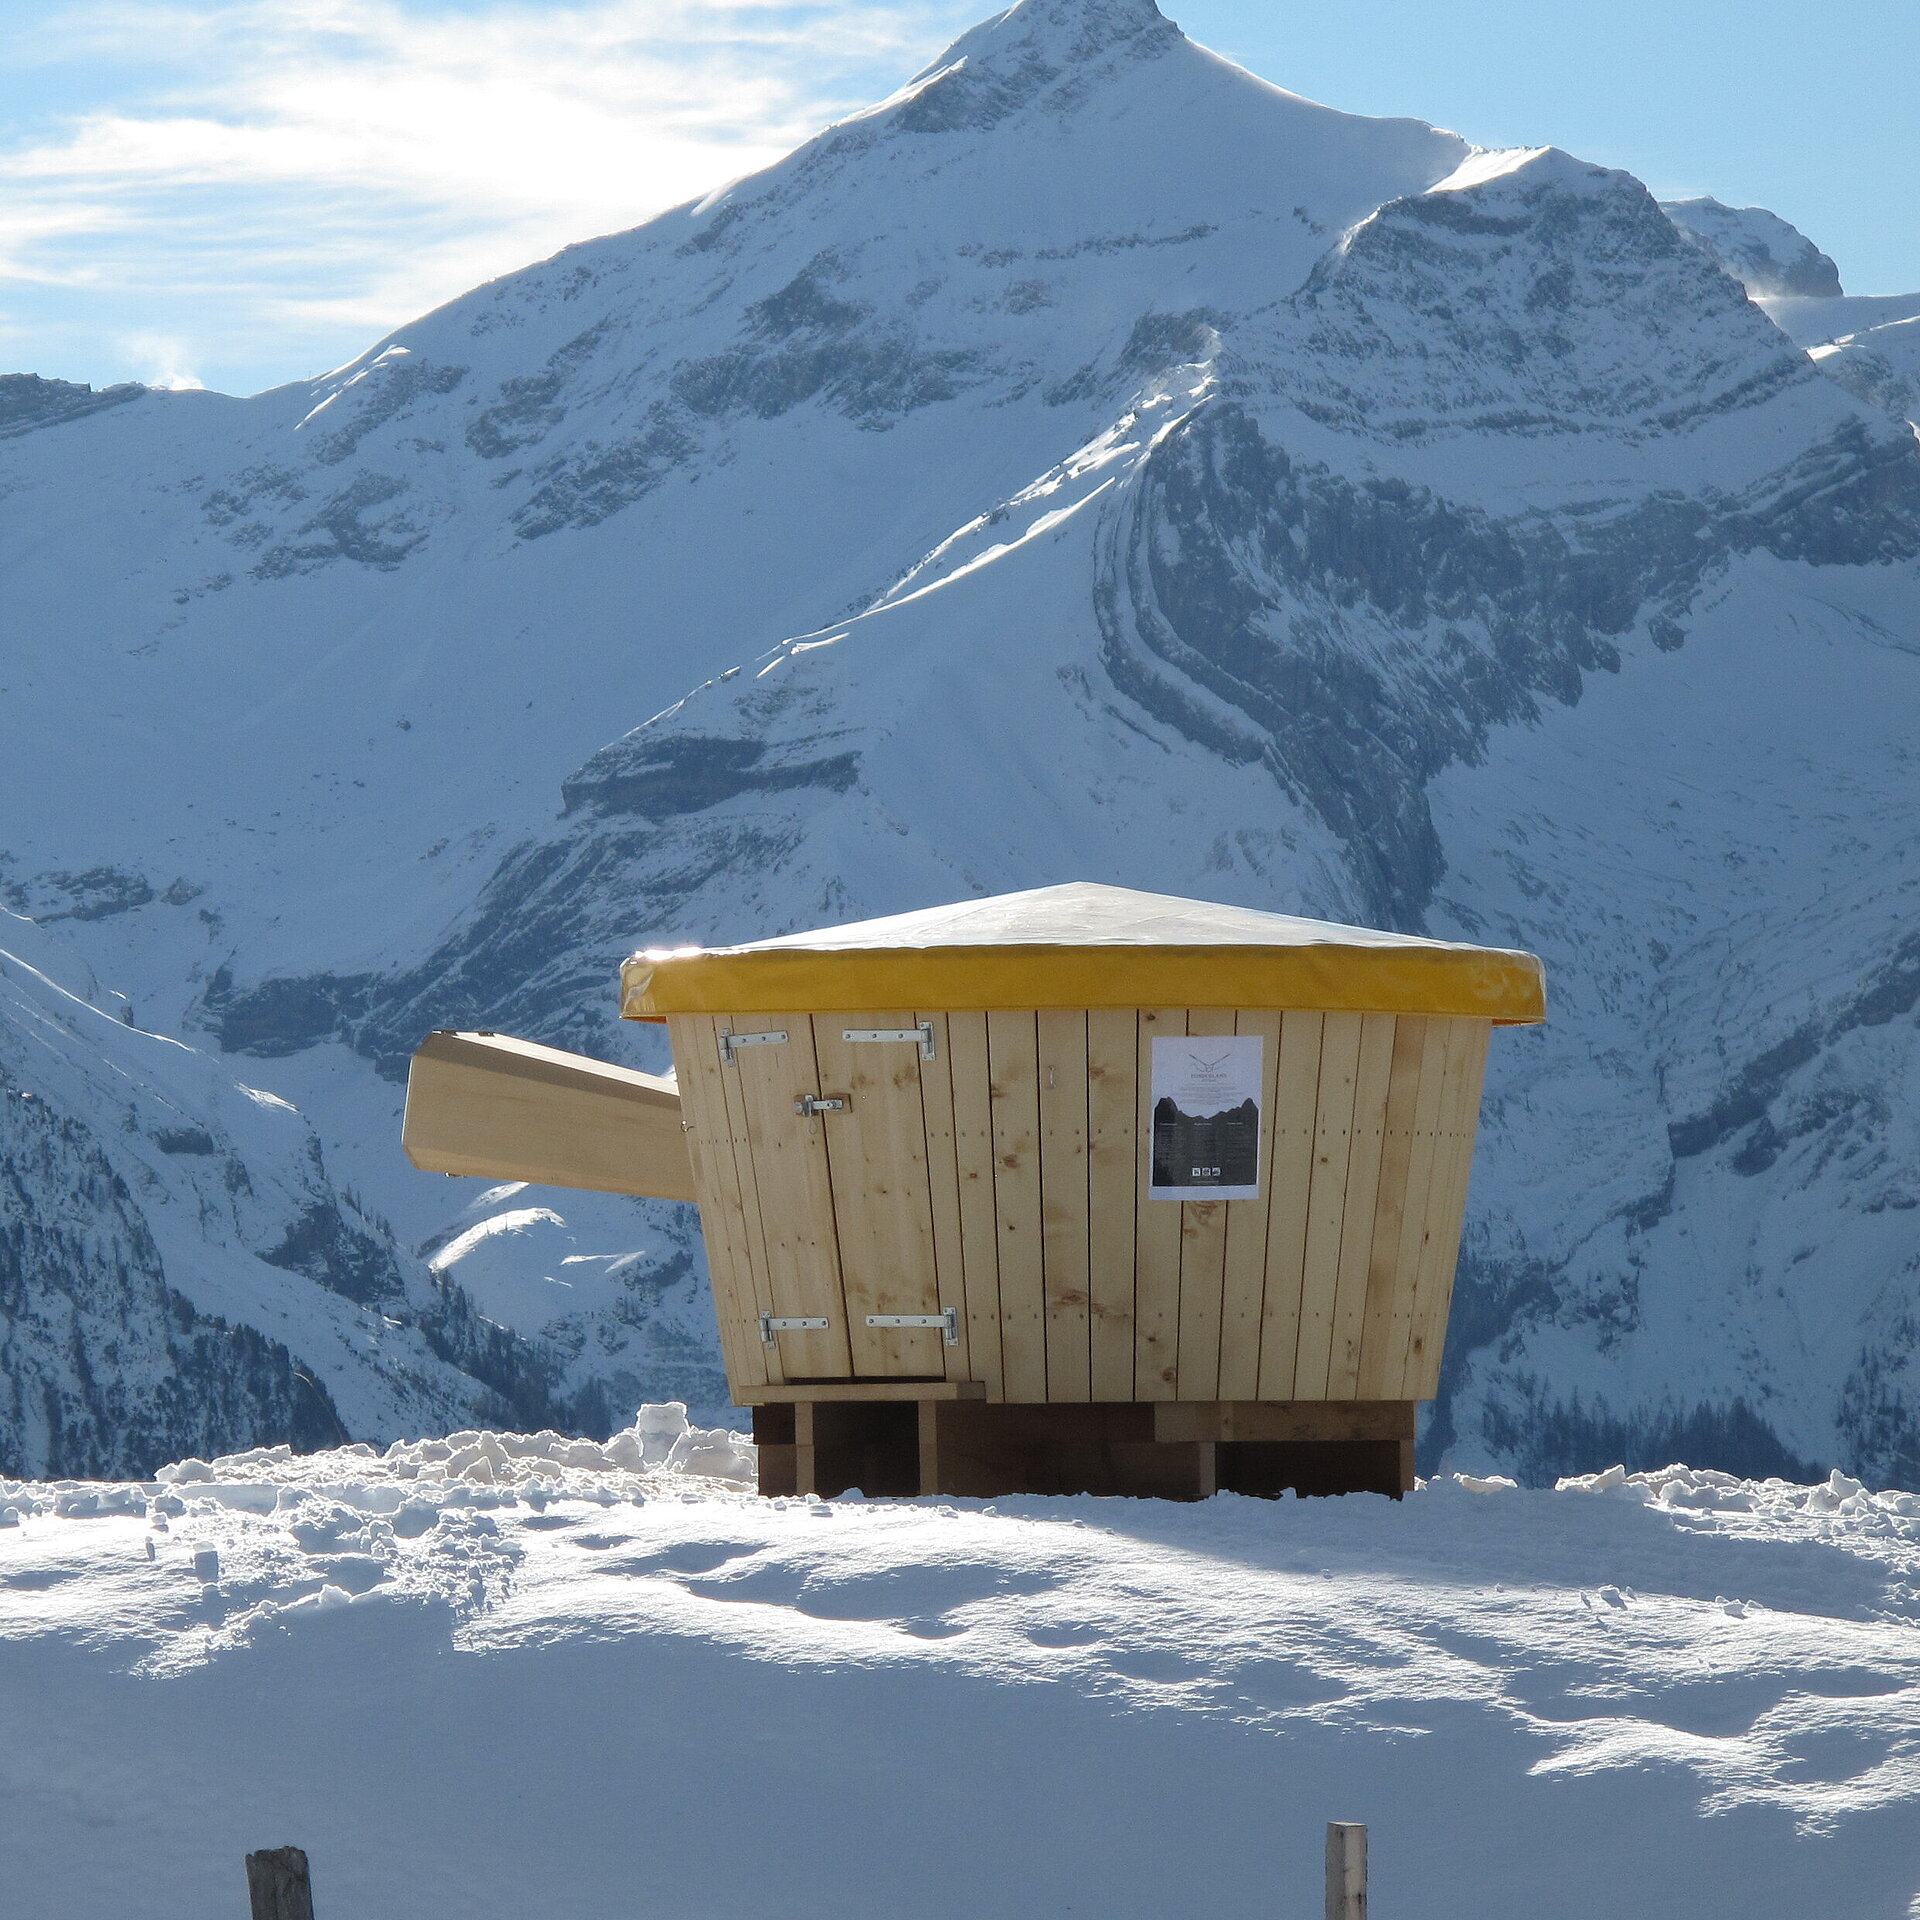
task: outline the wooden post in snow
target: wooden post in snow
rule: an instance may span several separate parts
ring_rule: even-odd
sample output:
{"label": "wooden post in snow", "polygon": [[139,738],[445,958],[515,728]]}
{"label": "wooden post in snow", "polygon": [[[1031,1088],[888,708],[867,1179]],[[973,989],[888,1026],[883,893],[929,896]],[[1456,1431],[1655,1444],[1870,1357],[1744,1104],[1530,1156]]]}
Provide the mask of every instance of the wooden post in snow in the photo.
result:
{"label": "wooden post in snow", "polygon": [[1357,1823],[1328,1823],[1326,1837],[1325,1872],[1325,1920],[1367,1920],[1368,1904],[1367,1879],[1367,1827]]}
{"label": "wooden post in snow", "polygon": [[253,1852],[245,1857],[251,1908],[251,1920],[313,1920],[308,1858],[303,1850],[292,1846]]}

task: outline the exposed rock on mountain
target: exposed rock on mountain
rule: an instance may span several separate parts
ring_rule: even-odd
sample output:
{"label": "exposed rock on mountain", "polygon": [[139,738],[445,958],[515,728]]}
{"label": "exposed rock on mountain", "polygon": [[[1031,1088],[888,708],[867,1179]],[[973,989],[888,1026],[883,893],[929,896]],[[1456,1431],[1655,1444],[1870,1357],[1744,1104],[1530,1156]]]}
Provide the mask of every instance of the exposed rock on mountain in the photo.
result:
{"label": "exposed rock on mountain", "polygon": [[95,391],[90,385],[46,378],[31,374],[0,375],[0,437],[22,433],[96,412],[137,397],[144,389],[130,382]]}

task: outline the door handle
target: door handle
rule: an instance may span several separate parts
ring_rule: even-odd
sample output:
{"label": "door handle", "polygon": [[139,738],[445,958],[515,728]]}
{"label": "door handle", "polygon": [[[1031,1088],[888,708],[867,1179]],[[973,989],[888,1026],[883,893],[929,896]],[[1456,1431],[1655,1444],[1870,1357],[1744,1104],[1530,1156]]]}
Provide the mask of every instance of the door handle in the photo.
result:
{"label": "door handle", "polygon": [[804,1094],[796,1098],[794,1111],[800,1116],[811,1119],[822,1113],[846,1111],[851,1104],[846,1096],[825,1097],[811,1094]]}

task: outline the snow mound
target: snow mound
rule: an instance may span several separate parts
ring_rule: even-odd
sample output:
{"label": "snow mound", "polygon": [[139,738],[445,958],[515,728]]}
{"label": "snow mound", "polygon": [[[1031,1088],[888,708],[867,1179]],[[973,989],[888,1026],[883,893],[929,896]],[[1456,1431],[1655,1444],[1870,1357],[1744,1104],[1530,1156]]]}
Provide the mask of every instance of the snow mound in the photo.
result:
{"label": "snow mound", "polygon": [[[162,1493],[156,1510],[178,1513],[182,1493],[240,1509],[265,1512],[298,1502],[303,1491],[317,1488],[371,1511],[390,1511],[407,1493],[452,1504],[472,1504],[474,1487],[493,1488],[507,1502],[530,1494],[600,1496],[612,1483],[613,1497],[644,1497],[644,1480],[657,1474],[689,1475],[753,1486],[757,1471],[755,1449],[747,1435],[690,1425],[684,1402],[642,1406],[633,1424],[602,1443],[549,1431],[525,1435],[472,1429],[440,1438],[392,1442],[383,1453],[364,1443],[298,1456],[285,1446],[262,1447],[208,1461],[189,1459],[161,1468],[151,1486]],[[123,1501],[132,1496],[124,1487],[111,1496]]]}
{"label": "snow mound", "polygon": [[197,1915],[234,1902],[243,1850],[293,1840],[309,1849],[325,1907],[378,1920],[412,1910],[424,1878],[462,1914],[768,1910],[1157,1914],[1214,1907],[1306,1911],[1324,1819],[1367,1818],[1380,1901],[1439,1920],[1490,1912],[1902,1916],[1917,1890],[1910,1837],[1920,1805],[1920,1501],[1838,1476],[1811,1487],[1677,1467],[1525,1490],[1497,1477],[1438,1477],[1406,1500],[1251,1501],[766,1499],[751,1494],[751,1447],[654,1405],[605,1444],[489,1431],[295,1457],[278,1448],[176,1465],[150,1483],[0,1483],[0,1785],[15,1808],[7,1880],[23,1911]]}

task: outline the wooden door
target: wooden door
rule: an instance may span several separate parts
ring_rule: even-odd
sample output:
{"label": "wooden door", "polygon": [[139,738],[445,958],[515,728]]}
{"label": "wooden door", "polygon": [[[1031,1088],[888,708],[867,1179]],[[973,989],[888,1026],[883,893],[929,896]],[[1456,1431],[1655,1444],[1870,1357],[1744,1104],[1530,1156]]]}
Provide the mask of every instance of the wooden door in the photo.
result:
{"label": "wooden door", "polygon": [[[822,1117],[803,1114],[799,1103],[822,1093],[811,1028],[805,1015],[762,1015],[721,1020],[731,1098],[737,1101],[752,1178],[765,1289],[774,1326],[768,1371],[772,1381],[845,1379],[851,1376],[850,1349]],[[781,1320],[825,1321],[819,1328],[778,1327]]]}
{"label": "wooden door", "polygon": [[[949,1348],[943,1326],[871,1324],[904,1318],[938,1322],[942,1311],[935,1274],[934,1219],[921,1082],[922,1051],[918,1024],[909,1012],[886,1010],[838,1014],[738,1016],[716,1023],[728,1032],[721,1072],[738,1113],[757,1231],[750,1240],[765,1274],[760,1291],[771,1317],[770,1381],[944,1378]],[[827,1322],[823,1327],[782,1326],[800,1320]]]}
{"label": "wooden door", "polygon": [[[923,1034],[911,1010],[890,1009],[814,1015],[811,1024],[821,1095],[847,1102],[822,1114],[818,1126],[826,1157],[853,1374],[858,1378],[944,1378],[948,1348],[945,1330],[937,1326],[874,1325],[872,1320],[938,1320],[943,1312],[936,1277],[934,1221],[922,1083]],[[924,1044],[938,1045],[930,1027]]]}

